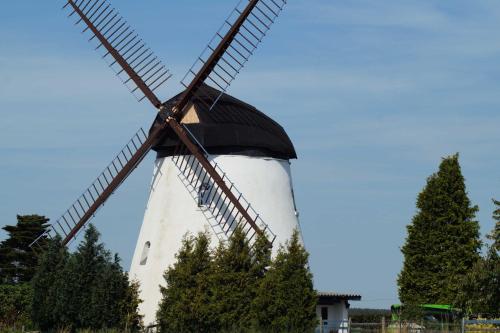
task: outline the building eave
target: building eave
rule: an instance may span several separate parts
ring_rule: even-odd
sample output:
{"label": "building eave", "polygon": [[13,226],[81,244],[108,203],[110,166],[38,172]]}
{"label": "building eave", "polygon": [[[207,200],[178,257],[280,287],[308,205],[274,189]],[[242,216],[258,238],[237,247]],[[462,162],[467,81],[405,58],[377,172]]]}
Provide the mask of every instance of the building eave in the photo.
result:
{"label": "building eave", "polygon": [[350,301],[348,300],[356,301],[360,301],[361,299],[361,295],[357,294],[346,293],[330,292],[321,291],[317,293],[318,297],[318,304],[329,304],[340,301]]}

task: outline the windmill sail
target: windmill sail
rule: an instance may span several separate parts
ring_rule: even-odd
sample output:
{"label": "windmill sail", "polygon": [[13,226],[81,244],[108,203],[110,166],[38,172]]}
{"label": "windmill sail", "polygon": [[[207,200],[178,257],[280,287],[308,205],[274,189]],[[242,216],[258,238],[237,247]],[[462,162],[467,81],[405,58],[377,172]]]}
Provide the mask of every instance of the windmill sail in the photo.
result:
{"label": "windmill sail", "polygon": [[[169,123],[181,140],[176,152],[175,164],[181,172],[187,189],[191,193],[202,184],[208,185],[210,190],[204,200],[209,209],[203,212],[219,238],[223,234],[228,238],[237,226],[241,226],[252,243],[256,240],[256,235],[264,235],[271,246],[275,236],[253,208],[245,199],[235,185],[217,164],[209,161],[209,155],[188,129],[171,119],[174,124]],[[40,235],[31,245],[39,244],[40,240],[60,235],[63,239],[62,243],[67,244],[76,237],[81,229],[88,223],[95,213],[123,182],[144,158],[154,144],[161,136],[167,126],[166,122],[154,128],[148,137],[142,128],[138,130],[130,140],[87,189],[83,193],[44,234]]]}
{"label": "windmill sail", "polygon": [[[181,144],[185,146],[187,151],[197,160],[196,165],[203,168],[203,172],[213,184],[221,193],[219,196],[226,198],[229,202],[238,212],[237,218],[238,217],[243,226],[248,225],[252,228],[256,235],[265,236],[270,246],[272,246],[272,242],[275,238],[269,238],[269,234],[257,224],[258,216],[252,216],[249,210],[250,206],[244,207],[241,201],[233,191],[229,184],[233,184],[227,178],[225,174],[217,166],[212,164],[208,159],[208,155],[201,145],[185,126],[180,124],[172,117],[166,120],[180,140]],[[226,229],[225,232],[229,233],[230,229]],[[263,226],[267,229],[267,224]]]}
{"label": "windmill sail", "polygon": [[146,97],[155,107],[159,108],[161,103],[154,93],[158,89],[165,84],[172,75],[166,67],[135,32],[127,22],[111,4],[108,0],[68,0],[64,8],[71,10],[68,17],[78,16],[76,24],[83,22],[86,26],[82,33],[89,31],[91,35],[89,41],[97,40],[96,50],[104,49],[103,59],[111,58],[109,65],[118,75],[140,102]]}
{"label": "windmill sail", "polygon": [[[229,193],[238,200],[237,201],[231,200],[230,196],[227,191],[223,190],[220,185],[207,171],[199,161],[194,157],[183,143],[179,143],[175,149],[172,160],[180,172],[181,179],[187,189],[193,198],[197,203],[214,232],[219,239],[226,239],[230,238],[236,227],[241,227],[247,237],[250,244],[254,245],[260,230],[271,245],[276,237],[259,215],[218,164],[212,161],[209,162],[219,175],[222,175],[222,180],[228,187]],[[183,129],[191,136],[201,149],[203,149],[194,136],[184,124]],[[235,202],[240,204],[244,209],[246,216],[242,215]],[[204,150],[201,151],[208,161],[209,154]]]}
{"label": "windmill sail", "polygon": [[287,1],[283,0],[241,0],[211,40],[181,81],[186,89],[197,80],[212,86],[221,92],[217,97],[201,95],[201,90],[195,93],[203,102],[209,97],[208,106],[210,110],[227,89],[261,42],[272,25],[281,12]]}
{"label": "windmill sail", "polygon": [[[90,41],[97,39],[99,43],[96,49],[105,48],[104,58],[112,57],[111,67],[117,66],[117,75],[125,74],[129,77],[123,82],[136,84],[132,92],[140,91],[153,105],[161,111],[163,122],[146,137],[143,131],[138,132],[105,170],[84,193],[41,238],[51,237],[57,234],[64,235],[63,244],[68,243],[90,219],[96,211],[142,160],[154,144],[163,134],[168,125],[181,141],[182,157],[177,159],[176,164],[189,181],[186,187],[197,186],[200,181],[215,190],[209,192],[207,202],[217,224],[226,235],[232,232],[234,223],[241,223],[252,239],[257,235],[264,235],[272,247],[274,236],[267,227],[218,166],[211,163],[208,155],[195,137],[180,123],[183,113],[191,100],[199,91],[199,87],[206,81],[211,81],[224,92],[260,42],[284,6],[287,0],[242,0],[208,46],[212,54],[206,58],[198,57],[202,65],[196,75],[193,67],[190,71],[194,76],[179,100],[171,110],[155,96],[155,91],[170,78],[169,72],[154,55],[107,0],[67,0],[66,8],[71,8],[70,17],[76,13],[79,18],[76,23],[84,22],[87,27],[82,32],[91,31],[92,35]],[[218,85],[215,76],[223,81]],[[209,103],[213,105],[220,96]],[[187,151],[191,157],[186,160]]]}
{"label": "windmill sail", "polygon": [[37,244],[39,240],[46,237],[52,238],[59,234],[63,239],[63,244],[69,243],[93,216],[95,212],[99,209],[110,195],[120,186],[123,181],[142,160],[149,150],[153,142],[148,137],[141,127],[130,140],[87,189],[83,193],[61,216],[56,222],[51,224],[50,228],[33,242],[32,245]]}

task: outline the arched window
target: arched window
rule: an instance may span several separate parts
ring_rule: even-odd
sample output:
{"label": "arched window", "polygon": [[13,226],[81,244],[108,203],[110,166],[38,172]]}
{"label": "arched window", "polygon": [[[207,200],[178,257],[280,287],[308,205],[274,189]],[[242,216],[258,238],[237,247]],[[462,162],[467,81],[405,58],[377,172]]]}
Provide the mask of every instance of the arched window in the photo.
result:
{"label": "arched window", "polygon": [[140,264],[141,265],[145,265],[147,261],[148,257],[149,250],[151,245],[149,241],[147,241],[144,245],[141,257]]}
{"label": "arched window", "polygon": [[209,183],[203,183],[199,186],[198,193],[198,206],[200,207],[204,207],[209,206],[209,197],[211,186]]}

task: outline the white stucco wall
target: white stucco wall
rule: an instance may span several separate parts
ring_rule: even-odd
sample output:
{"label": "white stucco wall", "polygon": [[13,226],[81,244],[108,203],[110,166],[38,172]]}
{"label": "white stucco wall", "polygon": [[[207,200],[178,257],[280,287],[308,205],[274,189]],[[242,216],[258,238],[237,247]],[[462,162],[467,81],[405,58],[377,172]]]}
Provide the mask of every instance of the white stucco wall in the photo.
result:
{"label": "white stucco wall", "polygon": [[[181,182],[179,172],[170,157],[156,159],[150,194],[138,240],[131,265],[130,278],[139,280],[141,287],[141,297],[144,301],[140,306],[140,311],[144,316],[144,323],[148,325],[154,322],[158,304],[161,298],[159,284],[164,285],[163,273],[175,260],[175,254],[179,250],[183,236],[188,232],[195,234],[200,231],[211,230],[200,208]],[[273,249],[274,254],[279,245],[289,239],[294,229],[299,225],[294,203],[289,160],[226,155],[212,157],[224,171],[269,226],[273,233],[277,235]],[[141,258],[144,262],[144,247],[147,241],[150,246],[146,264],[141,265]],[[212,232],[213,246],[217,245],[217,239]]]}
{"label": "white stucco wall", "polygon": [[[331,331],[342,333],[347,333],[348,319],[348,310],[347,306],[346,301],[340,299],[339,301],[329,305],[317,305],[316,310],[317,316],[323,328],[322,332],[327,333]],[[328,310],[328,320],[322,320],[322,308],[327,306]],[[317,332],[321,332],[321,330],[318,326]]]}

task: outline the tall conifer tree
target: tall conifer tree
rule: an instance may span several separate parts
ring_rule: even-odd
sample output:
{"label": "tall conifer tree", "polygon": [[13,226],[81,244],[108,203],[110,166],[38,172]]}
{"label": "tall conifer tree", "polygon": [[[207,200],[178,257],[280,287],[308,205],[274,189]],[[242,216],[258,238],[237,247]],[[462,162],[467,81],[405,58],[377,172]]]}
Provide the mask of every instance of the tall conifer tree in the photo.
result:
{"label": "tall conifer tree", "polygon": [[64,328],[79,329],[92,329],[96,330],[110,328],[136,330],[140,329],[140,317],[137,313],[138,300],[137,284],[129,283],[128,276],[121,268],[118,256],[112,257],[110,253],[99,240],[99,234],[93,225],[89,225],[76,253],[68,255],[65,248],[57,241],[50,245],[49,250],[43,258],[33,281],[34,295],[33,316],[37,324],[44,330]]}
{"label": "tall conifer tree", "polygon": [[181,248],[176,256],[177,260],[173,266],[168,268],[164,275],[167,286],[161,288],[163,296],[157,316],[161,332],[244,332],[250,330],[254,321],[251,313],[250,304],[255,297],[258,286],[271,262],[270,249],[265,238],[259,235],[251,251],[243,231],[239,227],[233,234],[229,241],[221,243],[215,251],[209,248],[209,239],[207,234],[202,233],[195,237],[186,237]]}
{"label": "tall conifer tree", "polygon": [[31,250],[29,246],[35,239],[45,231],[48,226],[48,219],[43,216],[35,215],[17,215],[17,225],[8,225],[2,228],[8,233],[8,238],[0,243],[0,284],[12,284],[21,283],[30,281],[34,275],[38,259],[36,253]]}
{"label": "tall conifer tree", "polygon": [[252,303],[252,312],[257,330],[262,332],[293,333],[313,332],[317,324],[316,312],[317,294],[313,287],[312,275],[308,268],[308,254],[300,242],[298,232],[296,229],[285,247],[280,248],[268,271],[264,276],[259,285],[256,296]]}
{"label": "tall conifer tree", "polygon": [[237,228],[227,242],[221,242],[216,250],[210,250],[207,234],[200,234],[196,237],[186,237],[178,254],[176,263],[165,272],[166,287],[161,288],[163,296],[157,316],[161,333],[172,332],[293,332],[307,332],[314,329],[316,322],[316,294],[312,286],[312,276],[307,267],[308,255],[300,243],[296,231],[286,248],[280,250],[275,261],[271,259],[271,250],[265,237],[259,236],[251,248],[242,228]]}
{"label": "tall conifer tree", "polygon": [[417,203],[417,213],[413,218],[412,223],[407,226],[407,237],[402,250],[404,257],[404,264],[398,278],[399,294],[401,302],[409,305],[414,304],[432,303],[453,304],[460,287],[460,282],[478,259],[481,243],[479,239],[479,226],[474,217],[479,208],[472,205],[467,195],[465,183],[459,163],[459,156],[457,154],[443,159],[439,167],[439,171],[428,178],[426,186],[418,196]]}
{"label": "tall conifer tree", "polygon": [[47,251],[41,256],[38,268],[32,280],[33,294],[32,313],[31,315],[34,322],[43,330],[60,327],[67,323],[65,320],[65,312],[59,312],[65,299],[61,294],[61,289],[65,284],[64,269],[69,258],[69,254],[66,247],[62,246],[60,237],[56,237],[53,241],[49,242]]}
{"label": "tall conifer tree", "polygon": [[213,331],[214,319],[209,313],[208,304],[209,287],[207,278],[211,263],[211,255],[209,247],[210,243],[208,236],[204,233],[200,233],[197,237],[187,236],[183,239],[182,246],[176,255],[177,261],[174,265],[168,268],[164,275],[165,280],[167,287],[161,287],[162,298],[159,309],[157,313],[157,319],[162,333],[171,332],[209,332]]}
{"label": "tall conifer tree", "polygon": [[216,251],[213,264],[212,272],[210,276],[211,302],[212,312],[217,319],[216,324],[220,331],[237,331],[241,332],[250,327],[251,322],[250,307],[254,294],[255,276],[251,270],[253,266],[251,251],[248,241],[245,236],[245,233],[241,227],[237,227],[231,236],[227,244],[221,244]]}

